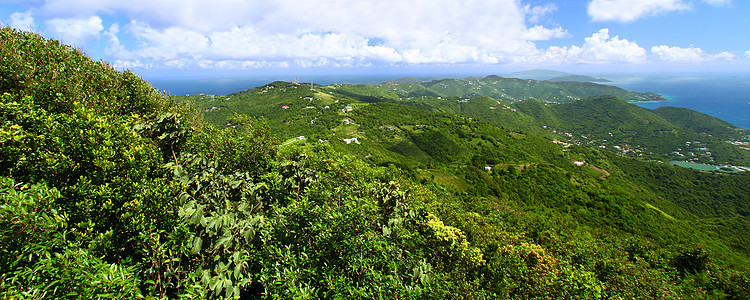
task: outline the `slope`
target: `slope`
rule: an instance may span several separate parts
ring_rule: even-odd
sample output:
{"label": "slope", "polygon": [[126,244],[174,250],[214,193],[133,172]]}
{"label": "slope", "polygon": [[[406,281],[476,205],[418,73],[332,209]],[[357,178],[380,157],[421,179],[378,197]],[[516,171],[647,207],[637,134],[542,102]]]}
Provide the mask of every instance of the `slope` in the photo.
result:
{"label": "slope", "polygon": [[[683,109],[676,110],[679,114],[668,113],[669,109],[648,110],[610,96],[599,96],[569,103],[557,104],[531,100],[512,102],[486,97],[448,97],[444,96],[398,97],[392,95],[368,100],[404,104],[438,112],[453,113],[481,119],[500,126],[571,143],[601,146],[631,156],[654,160],[687,160],[710,163],[750,165],[750,152],[726,142],[740,142],[750,140],[750,132],[700,113]],[[584,83],[562,83],[578,88],[581,95],[597,94],[597,85]],[[361,98],[356,86],[351,86],[347,92],[350,97]],[[460,82],[454,79],[432,82],[437,85]],[[398,85],[380,86],[395,92],[401,89]],[[529,87],[516,87],[525,91]]]}
{"label": "slope", "polygon": [[662,99],[659,95],[652,93],[644,93],[632,92],[616,87],[588,82],[546,81],[539,81],[527,79],[508,78],[493,75],[478,79],[469,78],[463,79],[442,79],[419,83],[386,82],[377,86],[397,93],[401,98],[426,96],[443,97],[462,97],[485,96],[500,100],[515,102],[528,99],[536,99],[548,102],[554,102],[558,103],[569,102],[588,97],[602,95],[613,95],[629,101],[649,101]]}
{"label": "slope", "polygon": [[[724,255],[731,261],[743,261],[746,251],[734,237],[697,235],[693,232],[708,218],[716,218],[729,227],[746,222],[743,208],[727,214],[703,215],[694,209],[700,201],[709,201],[713,193],[708,186],[693,187],[706,192],[694,198],[689,194],[674,190],[674,177],[664,176],[646,185],[641,185],[649,163],[626,160],[584,147],[563,147],[536,136],[500,128],[480,120],[390,103],[375,102],[371,97],[365,103],[336,92],[340,87],[317,87],[317,93],[329,96],[352,109],[338,111],[319,109],[311,115],[315,122],[287,122],[276,129],[282,139],[297,136],[302,128],[315,128],[321,135],[292,143],[312,150],[321,142],[340,152],[359,156],[376,165],[397,166],[408,176],[423,183],[443,187],[448,193],[444,197],[451,198],[461,194],[477,195],[460,201],[471,207],[484,206],[473,197],[490,197],[489,202],[498,203],[534,214],[517,212],[544,222],[562,217],[562,212],[576,212],[565,224],[554,222],[544,229],[567,227],[596,232],[596,236],[646,237],[655,249],[683,243],[700,243]],[[676,127],[650,111],[611,97],[596,97],[569,104],[554,105],[538,101],[524,101],[513,105],[519,110],[503,109],[504,113],[525,115],[532,120],[581,130],[593,127],[592,136],[614,137],[606,130],[616,125],[623,140],[658,139],[674,134]],[[497,99],[474,97],[467,102],[427,97],[417,101],[423,105],[434,104],[445,109],[477,102],[501,104]],[[726,181],[725,196],[732,201],[743,201],[746,197],[742,187],[747,181],[749,176],[738,176]],[[519,225],[529,235],[541,229],[518,219]],[[342,121],[337,123],[317,122],[330,112]],[[460,218],[455,212],[441,211],[446,219]],[[347,86],[346,92],[356,97],[356,86]],[[560,234],[574,239],[570,231],[562,230]],[[576,167],[575,161],[584,162],[585,167]],[[740,252],[727,251],[727,244]],[[667,167],[660,172],[667,174],[672,170]],[[411,103],[403,99],[389,101]],[[721,177],[710,177],[721,182]],[[572,114],[579,118],[566,118]],[[460,212],[467,208],[454,208]]]}

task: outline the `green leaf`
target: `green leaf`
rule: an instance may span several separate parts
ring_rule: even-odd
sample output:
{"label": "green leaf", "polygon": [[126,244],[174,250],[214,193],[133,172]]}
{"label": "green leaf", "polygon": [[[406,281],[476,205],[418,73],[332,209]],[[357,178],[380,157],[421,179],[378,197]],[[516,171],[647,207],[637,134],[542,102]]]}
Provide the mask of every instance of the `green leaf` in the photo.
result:
{"label": "green leaf", "polygon": [[219,277],[220,276],[213,276],[209,281],[209,289],[216,291],[217,289],[222,282]]}
{"label": "green leaf", "polygon": [[236,265],[235,266],[233,273],[233,275],[235,279],[239,279],[240,273],[241,275],[242,266],[241,262],[235,262]]}
{"label": "green leaf", "polygon": [[196,236],[193,242],[193,246],[191,250],[191,253],[196,254],[200,252],[202,247],[202,241],[201,237]]}

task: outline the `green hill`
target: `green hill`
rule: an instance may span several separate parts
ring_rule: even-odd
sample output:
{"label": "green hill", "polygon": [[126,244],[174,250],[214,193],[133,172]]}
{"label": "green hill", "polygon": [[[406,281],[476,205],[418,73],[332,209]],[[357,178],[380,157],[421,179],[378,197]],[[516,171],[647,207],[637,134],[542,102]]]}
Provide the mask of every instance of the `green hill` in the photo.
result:
{"label": "green hill", "polygon": [[[379,86],[384,92],[377,97],[367,96],[376,92],[370,87],[361,90],[356,86],[347,87],[346,96],[370,102],[381,101],[409,105],[437,112],[452,113],[481,119],[502,127],[526,132],[571,143],[607,147],[611,150],[631,156],[654,160],[692,160],[707,163],[750,165],[750,152],[726,142],[750,140],[750,132],[704,114],[685,109],[677,109],[676,113],[667,108],[651,111],[610,96],[596,96],[569,103],[548,103],[532,100],[514,102],[479,96],[449,97],[444,90],[439,96],[400,97],[396,96],[419,91],[426,93],[423,85],[406,85],[393,83]],[[596,95],[600,85],[591,83],[561,82],[570,89],[576,89],[579,95]],[[452,86],[465,86],[464,80],[452,79],[429,82],[429,90],[436,90],[438,85],[443,89]],[[516,95],[528,92],[528,87],[519,79],[508,80],[491,76],[483,79],[490,82],[494,79],[518,83]],[[548,93],[564,93],[561,89],[549,87]]]}
{"label": "green hill", "polygon": [[566,127],[576,122],[558,117],[561,113],[607,112],[612,105],[620,115],[583,118],[591,124],[618,123],[627,132],[645,121],[671,128],[665,117],[644,114],[623,101],[605,97],[587,99],[570,108],[537,101],[514,104],[489,97],[408,97],[377,87],[345,85],[315,87],[278,82],[234,94],[166,98],[130,72],[119,72],[55,41],[7,28],[0,30],[0,171],[0,293],[5,298],[326,298],[550,299],[575,298],[668,299],[718,297],[741,299],[750,298],[748,201],[750,175],[706,173],[631,159],[587,145],[559,145],[542,137],[450,111],[469,113],[476,106],[492,105],[514,124],[535,124],[531,114]]}
{"label": "green hill", "polygon": [[486,96],[500,100],[514,102],[531,99],[560,103],[574,101],[583,98],[601,95],[612,95],[630,101],[650,101],[663,99],[658,94],[632,92],[616,87],[589,82],[551,81],[539,81],[527,79],[508,78],[492,75],[479,79],[474,78],[456,79],[443,79],[417,83],[406,83],[394,81],[381,84],[377,87],[396,93],[401,98],[409,98],[426,96],[441,97],[463,97]]}
{"label": "green hill", "polygon": [[742,132],[743,130],[727,122],[714,117],[703,114],[689,109],[674,107],[661,107],[652,111],[661,116],[673,124],[683,129],[705,134],[710,134],[716,137],[728,140],[737,137],[737,132]]}

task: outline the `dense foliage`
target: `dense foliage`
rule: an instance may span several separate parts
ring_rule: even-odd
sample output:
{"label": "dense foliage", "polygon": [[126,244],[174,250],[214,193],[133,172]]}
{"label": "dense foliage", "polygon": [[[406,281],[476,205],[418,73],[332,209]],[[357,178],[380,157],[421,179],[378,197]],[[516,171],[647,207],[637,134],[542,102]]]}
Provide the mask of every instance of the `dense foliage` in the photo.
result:
{"label": "dense foliage", "polygon": [[155,92],[147,83],[128,72],[117,72],[105,63],[91,61],[75,49],[35,35],[4,28],[0,30],[0,198],[0,294],[5,298],[498,298],[718,298],[745,299],[750,297],[747,200],[748,176],[704,174],[636,161],[583,146],[562,147],[535,135],[506,129],[469,117],[379,101],[380,93],[360,100],[356,89],[315,88],[278,82],[229,96],[200,95],[182,98],[192,105],[180,104]]}
{"label": "dense foliage", "polygon": [[486,96],[494,99],[514,102],[530,99],[537,99],[552,102],[571,102],[583,98],[602,95],[612,95],[630,101],[641,101],[664,100],[658,94],[633,92],[616,87],[589,82],[554,80],[546,81],[512,78],[508,78],[492,75],[482,78],[446,79],[433,80],[428,82],[408,82],[408,80],[401,80],[388,82],[378,85],[379,88],[406,97],[421,97],[425,96],[442,97],[461,97]]}

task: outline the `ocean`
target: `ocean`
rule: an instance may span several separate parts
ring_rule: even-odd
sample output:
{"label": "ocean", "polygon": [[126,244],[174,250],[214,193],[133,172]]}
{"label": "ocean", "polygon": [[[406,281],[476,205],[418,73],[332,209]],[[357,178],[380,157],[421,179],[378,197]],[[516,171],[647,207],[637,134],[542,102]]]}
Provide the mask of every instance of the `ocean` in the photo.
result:
{"label": "ocean", "polygon": [[596,76],[612,80],[612,82],[605,83],[633,91],[644,92],[654,92],[663,95],[668,101],[635,103],[639,106],[650,109],[666,106],[684,107],[719,118],[739,127],[750,129],[750,74],[703,74],[699,75],[605,75]]}
{"label": "ocean", "polygon": [[[641,92],[654,92],[663,95],[668,101],[637,103],[637,105],[650,109],[666,106],[672,106],[688,108],[719,118],[737,126],[750,129],[750,73],[744,74],[680,74],[676,75],[652,74],[647,75],[597,74],[592,76],[611,80],[612,82],[602,83],[620,87],[629,90]],[[258,77],[215,79],[156,79],[151,81],[155,88],[172,95],[198,94],[202,93],[207,94],[225,95],[257,87],[278,80],[291,82],[294,76],[266,76]],[[336,83],[345,83],[381,82],[407,76],[409,75],[343,75],[339,76],[308,76],[299,78],[300,82],[312,82],[316,84],[326,85]],[[466,76],[452,76],[457,78],[461,78]]]}

